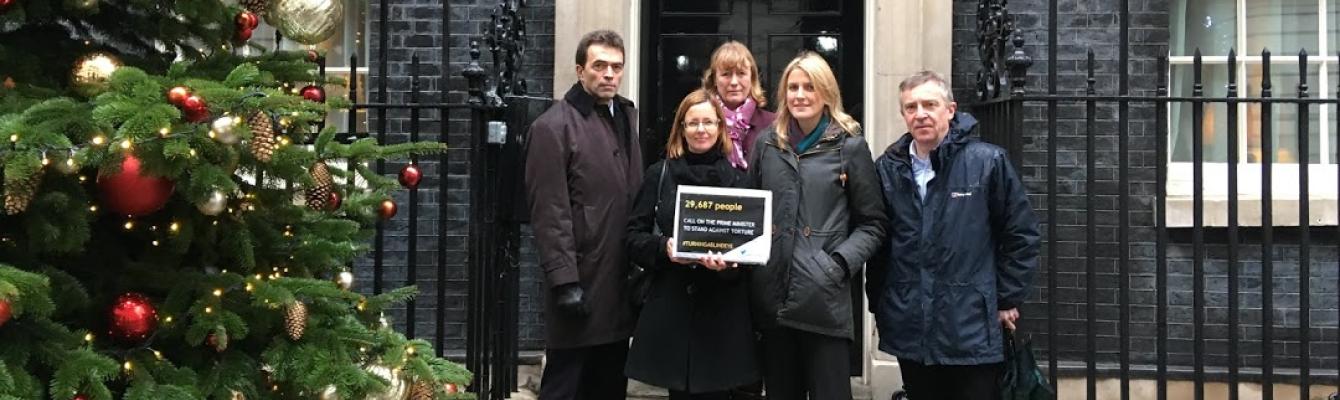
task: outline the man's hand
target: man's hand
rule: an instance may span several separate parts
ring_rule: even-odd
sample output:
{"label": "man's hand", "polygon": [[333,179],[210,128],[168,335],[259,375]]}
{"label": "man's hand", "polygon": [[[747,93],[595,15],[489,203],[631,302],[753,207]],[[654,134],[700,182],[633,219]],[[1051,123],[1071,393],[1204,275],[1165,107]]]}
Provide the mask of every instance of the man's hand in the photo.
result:
{"label": "man's hand", "polygon": [[589,312],[584,301],[584,292],[578,283],[568,283],[555,288],[554,293],[557,305],[560,310],[572,316],[583,317],[587,316]]}
{"label": "man's hand", "polygon": [[998,320],[1008,329],[1012,331],[1016,330],[1015,321],[1019,318],[1020,314],[1017,308],[1013,308],[1011,309],[998,311]]}

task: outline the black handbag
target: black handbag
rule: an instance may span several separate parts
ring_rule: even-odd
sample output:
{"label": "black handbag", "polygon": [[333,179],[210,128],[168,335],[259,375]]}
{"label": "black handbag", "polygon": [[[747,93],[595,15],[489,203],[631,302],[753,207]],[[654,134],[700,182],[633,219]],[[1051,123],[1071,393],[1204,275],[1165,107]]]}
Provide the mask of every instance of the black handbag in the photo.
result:
{"label": "black handbag", "polygon": [[[651,270],[634,262],[632,262],[626,281],[629,297],[633,306],[639,308],[644,305],[650,296],[653,274]],[[663,162],[659,177],[657,189],[656,202],[653,214],[653,221],[659,212],[659,207],[661,203],[661,192],[666,171],[666,162]],[[653,234],[659,238],[662,234],[658,223],[653,222]]]}
{"label": "black handbag", "polygon": [[1017,339],[1013,330],[1003,329],[1005,341],[1005,365],[1001,380],[1001,400],[1048,400],[1053,398],[1055,390],[1048,382],[1042,370],[1037,365],[1032,349],[1032,340],[1028,337]]}

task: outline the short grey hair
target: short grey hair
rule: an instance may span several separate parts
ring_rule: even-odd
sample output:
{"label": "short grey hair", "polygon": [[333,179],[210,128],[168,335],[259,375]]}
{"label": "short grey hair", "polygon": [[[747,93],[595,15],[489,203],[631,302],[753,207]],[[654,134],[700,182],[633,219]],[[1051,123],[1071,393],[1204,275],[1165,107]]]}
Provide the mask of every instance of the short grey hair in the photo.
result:
{"label": "short grey hair", "polygon": [[933,71],[925,70],[916,73],[903,80],[898,86],[900,94],[907,91],[915,88],[927,83],[933,83],[937,86],[944,98],[948,102],[954,102],[953,94],[949,84],[941,75]]}

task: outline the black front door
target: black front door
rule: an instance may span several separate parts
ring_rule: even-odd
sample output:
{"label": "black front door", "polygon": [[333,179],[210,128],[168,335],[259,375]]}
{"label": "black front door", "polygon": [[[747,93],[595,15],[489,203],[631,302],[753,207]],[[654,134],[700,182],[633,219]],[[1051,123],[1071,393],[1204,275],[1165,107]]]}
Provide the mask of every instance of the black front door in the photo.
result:
{"label": "black front door", "polygon": [[[768,97],[768,110],[777,110],[776,90],[782,69],[802,50],[817,51],[831,65],[841,88],[845,110],[861,121],[863,64],[864,0],[645,0],[642,20],[643,26],[640,105],[644,161],[649,165],[662,158],[676,107],[684,96],[702,85],[703,73],[715,48],[727,40],[737,40],[749,47],[759,64],[761,82]],[[853,282],[854,315],[856,327],[852,350],[852,374],[859,375],[862,369],[863,349],[861,338],[864,311],[862,281]]]}
{"label": "black front door", "polygon": [[846,110],[859,120],[862,101],[863,47],[863,0],[656,0],[644,3],[642,56],[641,119],[644,159],[648,165],[661,158],[675,110],[682,97],[700,86],[712,51],[726,40],[737,40],[749,47],[760,64],[760,79],[769,99],[769,109],[776,111],[776,89],[782,68],[801,50],[813,50],[824,56],[833,68],[841,88]]}

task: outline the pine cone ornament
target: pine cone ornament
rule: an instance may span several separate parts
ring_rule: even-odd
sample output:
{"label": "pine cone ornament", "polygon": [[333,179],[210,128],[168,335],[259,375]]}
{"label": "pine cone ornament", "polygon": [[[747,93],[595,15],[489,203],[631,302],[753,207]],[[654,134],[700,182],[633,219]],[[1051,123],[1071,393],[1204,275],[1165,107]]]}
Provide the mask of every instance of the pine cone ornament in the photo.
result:
{"label": "pine cone ornament", "polygon": [[410,391],[409,400],[432,400],[434,395],[432,386],[429,382],[421,380],[416,380],[412,386]]}
{"label": "pine cone ornament", "polygon": [[240,0],[240,4],[249,11],[259,16],[263,16],[264,12],[268,5],[266,0]]}
{"label": "pine cone ornament", "polygon": [[299,301],[298,300],[286,307],[284,316],[285,320],[285,326],[288,336],[293,340],[300,340],[304,332],[307,322],[308,312],[305,304]]}
{"label": "pine cone ornament", "polygon": [[328,210],[331,204],[334,182],[326,163],[317,161],[310,169],[310,174],[314,181],[314,186],[308,189],[307,196],[307,205],[314,210]]}
{"label": "pine cone ornament", "polygon": [[273,128],[273,120],[268,114],[258,111],[248,119],[248,125],[253,133],[253,137],[250,144],[250,150],[254,157],[261,162],[269,162],[278,145],[278,141]]}
{"label": "pine cone ornament", "polygon": [[26,211],[36,193],[41,178],[40,173],[27,178],[20,178],[16,180],[9,180],[5,182],[3,196],[5,213],[9,215],[15,215]]}

